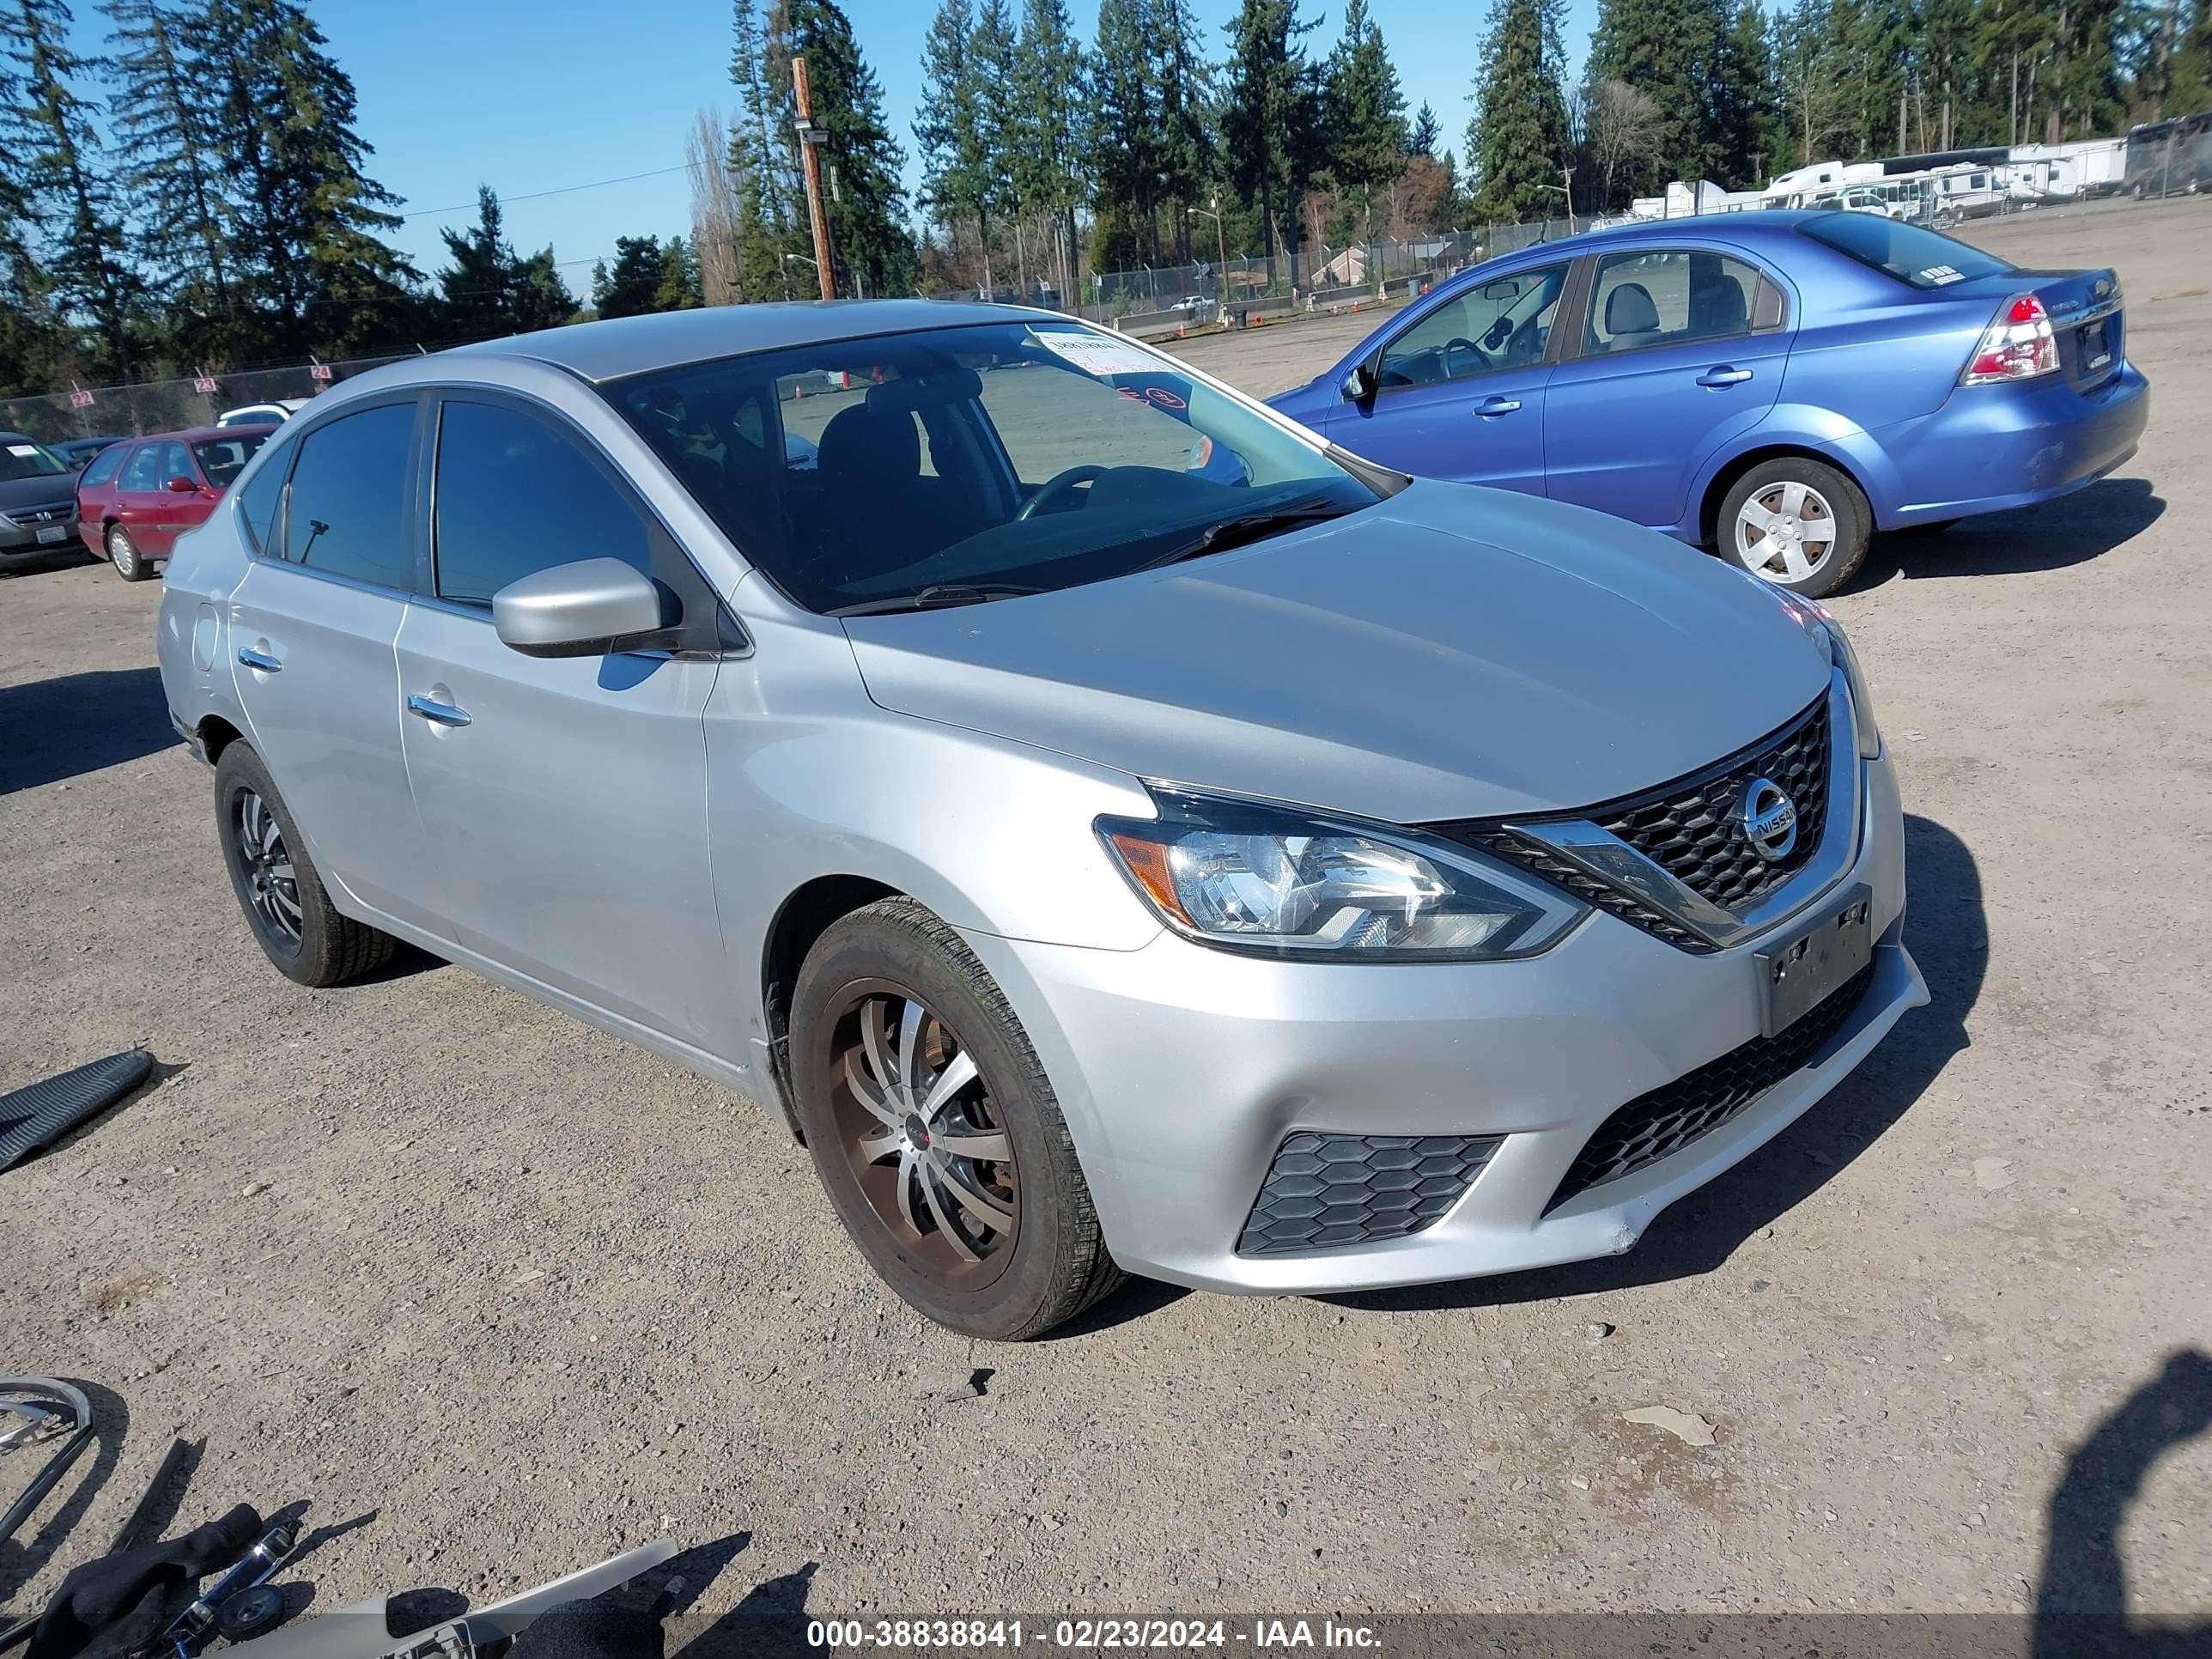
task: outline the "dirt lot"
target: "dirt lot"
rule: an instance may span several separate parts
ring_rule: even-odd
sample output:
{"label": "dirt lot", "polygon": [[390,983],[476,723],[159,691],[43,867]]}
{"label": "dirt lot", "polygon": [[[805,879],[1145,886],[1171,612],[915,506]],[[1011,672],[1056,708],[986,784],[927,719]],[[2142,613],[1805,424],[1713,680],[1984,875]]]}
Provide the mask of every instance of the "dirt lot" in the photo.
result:
{"label": "dirt lot", "polygon": [[[684,1632],[787,1638],[798,1616],[1034,1609],[1607,1609],[1927,1611],[2129,1608],[2212,1618],[2212,1293],[2208,848],[2212,848],[2212,591],[2197,516],[2212,481],[2212,362],[2205,344],[2212,209],[2183,202],[2018,220],[1979,238],[2027,264],[2115,264],[2129,291],[2130,349],[2155,382],[2150,434],[2122,474],[2060,505],[1879,550],[1840,610],[1870,671],[1911,811],[1911,939],[1936,997],[1820,1109],[1744,1166],[1661,1218],[1632,1256],[1574,1269],[1356,1299],[1231,1300],[1138,1285],[1062,1339],[1011,1350],[951,1339],[882,1293],[839,1233],[801,1152],[746,1102],[457,969],[420,962],[360,989],[301,992],[262,963],[222,877],[203,770],[170,738],[152,661],[158,588],[67,562],[0,582],[0,1088],[135,1043],[159,1056],[161,1081],[85,1135],[0,1182],[0,1368],[86,1378],[104,1409],[99,1455],[0,1559],[0,1600],[20,1611],[114,1529],[174,1433],[206,1440],[183,1518],[307,1496],[320,1524],[360,1521],[307,1565],[322,1607],[417,1586],[483,1599],[659,1534],[738,1551],[684,1620]],[[1363,331],[1364,317],[1195,343],[1189,356],[1262,392],[1304,378]],[[1622,1419],[1661,1404],[1714,1424],[1710,1446]]]}

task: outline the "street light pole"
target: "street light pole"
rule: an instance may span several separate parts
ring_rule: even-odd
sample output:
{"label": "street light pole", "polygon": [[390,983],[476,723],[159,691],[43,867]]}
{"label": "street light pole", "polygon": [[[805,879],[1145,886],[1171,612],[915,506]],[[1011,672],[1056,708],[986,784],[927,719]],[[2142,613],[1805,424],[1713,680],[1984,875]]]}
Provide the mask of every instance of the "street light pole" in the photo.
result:
{"label": "street light pole", "polygon": [[812,121],[809,80],[804,58],[794,58],[792,62],[793,87],[796,108],[795,126],[799,137],[813,248],[821,296],[824,301],[835,298],[818,149],[827,133]]}
{"label": "street light pole", "polygon": [[1226,269],[1225,237],[1222,217],[1218,211],[1218,197],[1210,197],[1213,210],[1192,209],[1192,212],[1214,219],[1217,227],[1218,263],[1217,289],[1217,316],[1225,315],[1228,272]]}

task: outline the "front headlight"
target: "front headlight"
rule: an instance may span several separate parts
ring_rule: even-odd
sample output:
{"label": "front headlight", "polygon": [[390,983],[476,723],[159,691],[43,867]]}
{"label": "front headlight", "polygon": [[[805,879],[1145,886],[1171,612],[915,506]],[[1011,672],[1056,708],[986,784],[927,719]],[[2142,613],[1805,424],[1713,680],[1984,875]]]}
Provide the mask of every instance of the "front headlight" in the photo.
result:
{"label": "front headlight", "polygon": [[1388,828],[1308,815],[1297,809],[1152,787],[1158,818],[1100,817],[1097,832],[1139,895],[1176,933],[1212,945],[1259,955],[1352,960],[1493,960],[1531,955],[1553,945],[1585,911],[1574,899],[1517,878],[1474,854]]}
{"label": "front headlight", "polygon": [[1827,609],[1814,600],[1776,590],[1776,595],[1792,616],[1823,650],[1832,665],[1842,670],[1852,706],[1859,757],[1875,759],[1881,753],[1881,743],[1868,684],[1855,653],[1842,626]]}

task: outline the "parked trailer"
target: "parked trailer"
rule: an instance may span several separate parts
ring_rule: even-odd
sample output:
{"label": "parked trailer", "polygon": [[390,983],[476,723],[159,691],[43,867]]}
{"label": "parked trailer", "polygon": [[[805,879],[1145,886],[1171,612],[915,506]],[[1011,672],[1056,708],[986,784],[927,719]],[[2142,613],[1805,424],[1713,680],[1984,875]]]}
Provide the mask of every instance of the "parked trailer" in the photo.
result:
{"label": "parked trailer", "polygon": [[2135,126],[2129,133],[2124,190],[2136,198],[2197,193],[2212,186],[2212,111],[2203,111],[2185,117]]}

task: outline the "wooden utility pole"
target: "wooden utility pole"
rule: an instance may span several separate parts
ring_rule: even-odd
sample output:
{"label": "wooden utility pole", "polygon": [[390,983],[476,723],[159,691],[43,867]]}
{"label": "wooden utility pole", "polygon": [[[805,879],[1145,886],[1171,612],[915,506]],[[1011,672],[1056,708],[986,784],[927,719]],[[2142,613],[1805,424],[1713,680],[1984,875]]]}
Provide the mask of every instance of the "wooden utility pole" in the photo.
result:
{"label": "wooden utility pole", "polygon": [[804,58],[792,59],[793,84],[811,234],[821,298],[830,300],[835,298],[828,231],[823,199],[818,148],[826,134],[812,122],[809,80]]}

